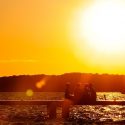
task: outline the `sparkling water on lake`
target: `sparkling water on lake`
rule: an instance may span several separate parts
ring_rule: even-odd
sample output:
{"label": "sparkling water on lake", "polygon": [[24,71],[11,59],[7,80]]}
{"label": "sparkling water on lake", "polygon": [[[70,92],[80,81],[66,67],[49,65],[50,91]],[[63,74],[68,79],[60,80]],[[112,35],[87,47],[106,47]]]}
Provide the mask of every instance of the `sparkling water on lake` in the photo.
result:
{"label": "sparkling water on lake", "polygon": [[[125,122],[125,106],[113,105],[112,107],[111,105],[105,106],[98,105],[94,106],[89,106],[80,105],[82,106],[77,106],[71,107],[70,112],[70,122],[74,121],[76,123],[83,121],[86,123],[96,123],[96,124],[101,122],[102,123],[114,123],[121,124]],[[0,105],[0,121],[4,123],[5,122],[6,123],[7,122],[8,124],[12,122],[34,122],[38,121],[38,117],[40,114],[40,120],[45,121],[46,121],[47,117],[46,111],[46,107],[44,106],[33,105],[31,106],[25,105],[27,106],[22,106],[16,105],[18,106],[12,106],[8,105],[6,106]],[[20,100],[30,100],[47,99],[64,99],[64,93],[62,92],[35,92],[32,97],[30,97],[26,96],[26,93],[22,92],[7,92],[9,93],[5,92],[0,93],[0,100],[15,100],[13,99]],[[125,95],[119,92],[97,92],[97,100],[105,100],[105,96],[106,98],[106,100],[125,100]],[[60,107],[57,112],[58,112],[58,116],[60,117]]]}

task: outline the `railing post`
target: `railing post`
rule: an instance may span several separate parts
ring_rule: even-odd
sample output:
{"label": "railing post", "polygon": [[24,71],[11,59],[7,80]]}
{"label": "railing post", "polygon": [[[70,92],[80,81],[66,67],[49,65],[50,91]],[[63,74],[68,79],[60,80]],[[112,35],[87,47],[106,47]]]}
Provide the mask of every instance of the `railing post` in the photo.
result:
{"label": "railing post", "polygon": [[66,119],[69,118],[70,109],[71,105],[73,105],[72,101],[67,99],[65,100],[64,101],[62,107],[62,118]]}
{"label": "railing post", "polygon": [[56,117],[56,112],[57,106],[55,102],[52,102],[48,104],[47,107],[47,112],[49,116],[49,119],[55,119]]}

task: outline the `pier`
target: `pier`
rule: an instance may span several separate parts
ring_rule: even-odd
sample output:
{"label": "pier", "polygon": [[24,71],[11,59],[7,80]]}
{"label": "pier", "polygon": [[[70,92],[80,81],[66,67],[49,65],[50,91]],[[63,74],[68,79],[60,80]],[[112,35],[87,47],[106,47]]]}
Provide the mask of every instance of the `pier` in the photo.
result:
{"label": "pier", "polygon": [[77,104],[72,104],[74,103],[69,100],[0,100],[0,105],[46,105],[47,107],[47,112],[49,116],[50,119],[56,118],[56,113],[57,107],[62,107],[62,116],[63,118],[67,118],[69,115],[70,107],[74,105],[125,105],[125,100],[105,100],[97,101],[89,103]]}

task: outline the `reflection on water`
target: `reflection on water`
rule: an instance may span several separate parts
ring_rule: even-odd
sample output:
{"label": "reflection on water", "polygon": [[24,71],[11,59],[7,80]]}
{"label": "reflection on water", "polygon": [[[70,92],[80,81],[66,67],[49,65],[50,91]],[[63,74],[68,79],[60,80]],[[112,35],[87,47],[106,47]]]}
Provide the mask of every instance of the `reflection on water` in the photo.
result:
{"label": "reflection on water", "polygon": [[113,122],[111,121],[116,122],[125,120],[125,106],[118,106],[116,105],[112,106],[108,105],[110,106],[104,106],[98,105],[100,106],[73,106],[75,107],[71,108],[71,112],[70,117],[72,119],[78,120],[79,119],[83,119],[89,122],[91,121],[92,123],[93,121],[100,122],[106,121],[110,122],[108,121]]}
{"label": "reflection on water", "polygon": [[123,94],[119,92],[97,92],[97,100],[105,100],[105,96],[107,100],[125,100],[125,94]]}
{"label": "reflection on water", "polygon": [[[77,106],[71,107],[70,112],[70,118],[68,119],[72,124],[72,121],[75,125],[77,123],[79,124],[84,122],[87,123],[92,123],[99,124],[100,122],[102,123],[106,123],[104,122],[111,124],[111,123],[124,124],[125,120],[125,106],[113,105],[103,106],[99,105],[93,106],[87,106],[81,105],[83,106]],[[48,118],[47,113],[46,106],[31,105],[21,106],[13,106],[7,105],[9,106],[4,106],[0,105],[0,122],[7,122],[7,124],[15,122],[26,122],[27,124],[30,122],[41,122],[41,121],[45,123],[46,122]],[[27,99],[31,100],[38,99],[63,99],[64,97],[64,93],[60,92],[56,93],[45,93],[47,92],[41,93],[33,93],[35,94],[31,97],[25,95],[27,94],[20,92],[16,93],[0,93],[0,97],[1,101],[3,98],[4,100],[9,99],[16,99],[23,100]],[[125,95],[117,92],[102,92],[104,93],[98,92],[97,95],[97,100],[125,100]],[[58,116],[60,116],[60,107],[57,112],[58,112]],[[68,124],[69,125],[71,123],[68,123]]]}

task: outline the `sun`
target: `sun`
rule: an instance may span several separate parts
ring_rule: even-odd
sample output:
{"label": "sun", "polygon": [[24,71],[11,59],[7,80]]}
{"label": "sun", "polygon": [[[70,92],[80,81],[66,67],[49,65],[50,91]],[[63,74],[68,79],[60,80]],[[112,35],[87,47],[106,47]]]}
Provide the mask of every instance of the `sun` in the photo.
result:
{"label": "sun", "polygon": [[78,11],[74,26],[75,27],[74,29],[75,33],[74,34],[77,40],[77,44],[82,45],[85,40],[86,42],[86,44],[94,50],[100,53],[113,54],[117,54],[122,52],[125,51],[125,4],[123,0],[96,0],[96,2],[91,6],[84,10],[81,9]]}

